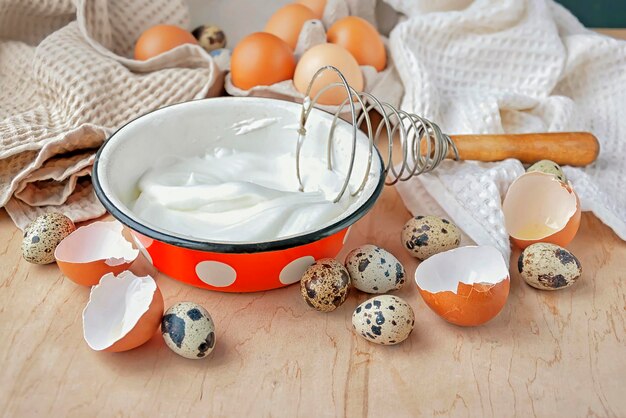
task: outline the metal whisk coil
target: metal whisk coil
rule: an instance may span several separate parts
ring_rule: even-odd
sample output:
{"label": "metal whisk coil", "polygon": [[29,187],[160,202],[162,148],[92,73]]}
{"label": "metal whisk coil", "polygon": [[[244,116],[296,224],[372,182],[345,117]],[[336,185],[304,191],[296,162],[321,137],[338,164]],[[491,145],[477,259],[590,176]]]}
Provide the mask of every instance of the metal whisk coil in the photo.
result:
{"label": "metal whisk coil", "polygon": [[[392,185],[400,181],[405,181],[413,177],[434,170],[445,158],[451,148],[457,160],[459,156],[455,144],[448,135],[444,134],[438,126],[430,121],[419,116],[397,109],[388,103],[379,101],[375,96],[366,92],[358,92],[349,85],[345,77],[335,66],[324,66],[316,72],[308,86],[301,112],[296,155],[296,170],[301,192],[304,190],[300,167],[300,156],[306,135],[306,123],[309,115],[323,93],[332,88],[343,87],[347,92],[346,98],[335,112],[327,140],[327,161],[329,170],[333,170],[332,150],[337,122],[345,107],[349,104],[352,124],[352,141],[351,154],[344,183],[334,202],[338,202],[347,190],[352,177],[356,155],[357,133],[364,121],[366,128],[365,133],[369,139],[369,149],[367,166],[364,177],[358,188],[350,194],[354,196],[359,194],[366,185],[371,167],[374,150],[380,152],[379,138],[382,132],[386,130],[388,140],[386,144],[387,151],[383,171],[387,185]],[[327,85],[311,99],[310,94],[315,81],[324,71],[334,71],[341,81]],[[398,169],[393,165],[394,138],[398,134],[402,161]],[[383,117],[374,131],[369,114],[374,109]],[[362,112],[358,115],[357,103]]]}

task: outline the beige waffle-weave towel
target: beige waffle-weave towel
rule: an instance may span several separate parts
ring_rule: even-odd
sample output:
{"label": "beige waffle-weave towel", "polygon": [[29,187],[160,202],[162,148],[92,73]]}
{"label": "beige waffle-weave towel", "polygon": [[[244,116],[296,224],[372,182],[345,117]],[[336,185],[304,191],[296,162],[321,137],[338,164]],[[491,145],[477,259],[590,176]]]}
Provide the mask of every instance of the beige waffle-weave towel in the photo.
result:
{"label": "beige waffle-weave towel", "polygon": [[106,212],[95,197],[88,177],[95,152],[108,135],[125,123],[147,112],[170,104],[219,94],[223,87],[223,70],[200,46],[184,45],[147,61],[132,60],[134,43],[142,31],[155,24],[166,23],[187,28],[188,10],[184,0],[4,0],[0,0],[0,206],[4,206],[18,227],[23,228],[38,214],[49,211],[61,211],[77,222],[96,217]]}

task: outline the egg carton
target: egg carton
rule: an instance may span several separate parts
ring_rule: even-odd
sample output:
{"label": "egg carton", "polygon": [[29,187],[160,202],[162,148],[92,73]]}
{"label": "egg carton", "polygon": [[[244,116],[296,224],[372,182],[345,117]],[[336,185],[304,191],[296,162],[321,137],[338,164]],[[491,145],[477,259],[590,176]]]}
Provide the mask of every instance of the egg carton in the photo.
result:
{"label": "egg carton", "polygon": [[[216,25],[223,29],[226,34],[229,49],[238,44],[240,40],[251,33],[261,31],[271,16],[281,7],[294,2],[294,0],[227,0],[185,0],[190,9],[190,27],[196,27],[202,25]],[[327,12],[322,21],[328,27],[338,19],[350,14],[363,18],[378,28],[380,33],[386,37],[398,21],[400,15],[383,0],[328,0]]]}
{"label": "egg carton", "polygon": [[[355,15],[361,17],[378,27],[376,12],[376,0],[359,1],[353,0],[328,0],[323,18],[319,20],[310,20],[306,22],[301,31],[295,51],[296,60],[300,58],[306,51],[315,46],[326,42],[326,34],[325,30],[338,20],[350,15]],[[384,70],[379,72],[370,66],[361,66],[364,80],[364,91],[370,93],[382,101],[390,103],[393,107],[399,107],[404,91],[403,86],[394,65],[388,47],[388,39],[383,37],[387,52],[387,66]],[[281,99],[301,103],[305,95],[297,90],[292,80],[287,80],[267,86],[257,86],[248,90],[242,90],[233,84],[229,72],[225,78],[225,89],[228,94],[239,97],[261,97]],[[325,105],[316,105],[316,107],[334,114],[339,110],[339,106]],[[247,22],[250,28],[259,28],[259,21],[253,23]],[[266,7],[273,11],[278,8],[274,1],[271,7],[268,3]],[[349,114],[349,110],[340,113],[342,117]],[[224,28],[228,36],[229,28]]]}

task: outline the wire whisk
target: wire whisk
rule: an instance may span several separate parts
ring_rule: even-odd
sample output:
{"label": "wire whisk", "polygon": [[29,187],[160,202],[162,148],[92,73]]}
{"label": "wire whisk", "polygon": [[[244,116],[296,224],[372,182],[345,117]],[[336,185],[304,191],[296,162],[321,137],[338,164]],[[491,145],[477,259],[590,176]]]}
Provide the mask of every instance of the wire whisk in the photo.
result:
{"label": "wire whisk", "polygon": [[[357,91],[349,85],[345,77],[335,66],[324,66],[317,71],[308,86],[300,117],[296,155],[296,171],[301,192],[304,190],[300,167],[300,156],[306,135],[306,122],[312,110],[323,93],[332,88],[343,87],[347,92],[346,98],[335,112],[327,140],[326,153],[328,170],[333,170],[332,150],[337,123],[345,107],[349,105],[352,124],[352,139],[351,154],[344,183],[333,202],[338,202],[348,189],[353,173],[357,147],[357,135],[361,126],[365,121],[365,133],[369,140],[368,159],[364,177],[357,189],[351,192],[352,197],[358,195],[365,187],[368,179],[375,150],[380,153],[379,144],[380,137],[384,128],[387,134],[386,149],[386,161],[383,161],[383,175],[386,179],[385,185],[393,185],[400,181],[405,181],[415,176],[432,171],[446,158],[451,148],[456,159],[459,159],[458,149],[450,137],[442,132],[436,124],[422,117],[398,109],[386,102],[382,102],[370,93]],[[334,71],[341,81],[324,86],[311,100],[310,93],[315,80],[325,71]],[[398,134],[402,161],[398,168],[393,165],[394,138]],[[383,117],[374,131],[369,113],[374,109]],[[358,115],[357,103],[362,112]]]}

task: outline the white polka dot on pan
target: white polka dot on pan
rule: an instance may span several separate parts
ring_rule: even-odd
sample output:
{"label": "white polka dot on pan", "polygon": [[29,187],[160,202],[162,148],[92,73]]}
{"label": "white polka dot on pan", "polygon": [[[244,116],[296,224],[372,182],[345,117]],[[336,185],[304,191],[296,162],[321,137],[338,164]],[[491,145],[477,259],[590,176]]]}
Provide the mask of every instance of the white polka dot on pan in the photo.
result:
{"label": "white polka dot on pan", "polygon": [[288,263],[281,271],[279,277],[280,282],[286,285],[298,282],[302,277],[307,268],[315,262],[314,257],[310,256],[303,256]]}
{"label": "white polka dot on pan", "polygon": [[237,275],[235,269],[229,265],[218,261],[202,261],[196,265],[196,269],[195,270],[197,275],[200,280],[209,285],[216,287],[227,287],[231,285],[235,282]]}

